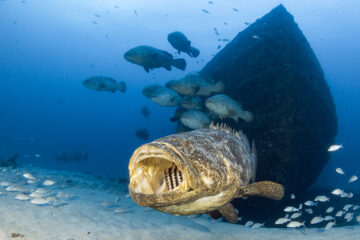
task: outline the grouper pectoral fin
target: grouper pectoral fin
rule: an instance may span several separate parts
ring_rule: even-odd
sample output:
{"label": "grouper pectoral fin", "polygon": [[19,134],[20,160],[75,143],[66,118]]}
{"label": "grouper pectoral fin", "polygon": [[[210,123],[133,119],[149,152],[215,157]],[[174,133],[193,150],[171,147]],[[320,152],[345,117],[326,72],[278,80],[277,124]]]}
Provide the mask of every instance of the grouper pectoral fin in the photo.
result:
{"label": "grouper pectoral fin", "polygon": [[222,216],[226,218],[226,220],[227,220],[232,223],[236,223],[238,221],[238,217],[236,209],[235,209],[231,203],[228,203],[226,204],[220,208],[219,209],[220,212]]}
{"label": "grouper pectoral fin", "polygon": [[260,181],[262,182],[257,182],[244,186],[240,186],[237,191],[237,196],[238,198],[246,196],[256,196],[268,198],[276,200],[279,200],[283,198],[284,194],[284,187],[280,184],[274,182],[268,181]]}

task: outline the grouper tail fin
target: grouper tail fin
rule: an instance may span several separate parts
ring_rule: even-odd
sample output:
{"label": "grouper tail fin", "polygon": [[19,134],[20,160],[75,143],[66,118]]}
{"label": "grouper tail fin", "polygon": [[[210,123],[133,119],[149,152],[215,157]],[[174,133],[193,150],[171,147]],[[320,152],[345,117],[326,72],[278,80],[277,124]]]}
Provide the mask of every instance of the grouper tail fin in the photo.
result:
{"label": "grouper tail fin", "polygon": [[186,66],[186,62],[185,59],[180,58],[178,59],[173,59],[172,64],[175,67],[182,70],[185,70]]}
{"label": "grouper tail fin", "polygon": [[191,46],[190,45],[188,52],[187,52],[190,57],[192,57],[197,58],[195,57],[199,56],[200,52],[198,49]]}
{"label": "grouper tail fin", "polygon": [[123,93],[126,92],[126,86],[125,82],[121,81],[117,83],[116,86],[116,90],[117,90]]}

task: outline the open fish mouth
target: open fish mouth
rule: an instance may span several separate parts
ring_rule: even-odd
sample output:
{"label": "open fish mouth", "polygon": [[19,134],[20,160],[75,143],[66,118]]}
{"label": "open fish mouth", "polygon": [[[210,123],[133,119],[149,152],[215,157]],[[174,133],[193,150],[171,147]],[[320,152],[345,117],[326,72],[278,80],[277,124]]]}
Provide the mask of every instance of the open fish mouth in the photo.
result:
{"label": "open fish mouth", "polygon": [[182,192],[187,192],[192,189],[190,185],[191,181],[187,170],[184,165],[182,160],[177,153],[173,152],[168,146],[150,143],[152,144],[146,144],[137,149],[131,157],[129,166],[130,180],[129,189],[136,194],[145,194],[149,195],[154,194],[166,194]]}

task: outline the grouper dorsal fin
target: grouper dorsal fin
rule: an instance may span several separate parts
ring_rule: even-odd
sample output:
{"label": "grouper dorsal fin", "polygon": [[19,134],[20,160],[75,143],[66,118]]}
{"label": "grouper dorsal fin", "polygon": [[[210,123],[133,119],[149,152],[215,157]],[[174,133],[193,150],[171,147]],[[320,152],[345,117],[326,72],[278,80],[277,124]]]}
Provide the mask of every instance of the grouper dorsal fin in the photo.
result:
{"label": "grouper dorsal fin", "polygon": [[279,200],[283,198],[284,194],[284,187],[280,184],[274,182],[268,181],[261,181],[244,186],[240,186],[237,190],[236,198],[237,197],[238,198],[246,196],[256,196],[268,198],[276,200]]}
{"label": "grouper dorsal fin", "polygon": [[222,216],[226,218],[226,220],[227,220],[232,223],[236,223],[238,221],[238,217],[236,209],[235,209],[231,203],[228,203],[226,204],[220,208],[219,209],[220,212]]}
{"label": "grouper dorsal fin", "polygon": [[245,146],[246,150],[250,152],[250,146],[247,138],[244,133],[240,130],[237,131],[231,128],[225,124],[223,123],[219,123],[215,124],[212,121],[209,127],[210,128],[216,130],[220,130],[230,134],[234,136],[243,142],[244,146]]}

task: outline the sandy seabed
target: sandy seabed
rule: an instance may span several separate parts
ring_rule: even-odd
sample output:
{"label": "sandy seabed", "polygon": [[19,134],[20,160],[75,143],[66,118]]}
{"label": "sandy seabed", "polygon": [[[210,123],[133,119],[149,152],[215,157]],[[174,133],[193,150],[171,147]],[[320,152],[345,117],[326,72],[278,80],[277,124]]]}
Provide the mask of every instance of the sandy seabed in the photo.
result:
{"label": "sandy seabed", "polygon": [[[0,168],[0,240],[15,239],[42,240],[116,240],[140,239],[149,240],[212,239],[216,240],[237,239],[256,240],[279,239],[339,239],[343,240],[352,239],[360,239],[360,225],[349,227],[336,227],[328,230],[320,229],[277,229],[264,228],[254,229],[240,225],[236,225],[220,221],[214,221],[206,215],[186,216],[174,216],[138,206],[129,197],[126,184],[121,184],[84,174],[66,172],[27,167],[18,169]],[[19,200],[14,197],[21,193],[29,195],[37,191],[40,198],[48,202],[42,205],[31,203],[32,197],[27,200]],[[55,182],[52,186],[43,186],[44,180],[51,180]],[[29,180],[22,175],[29,172],[34,178]]]}

